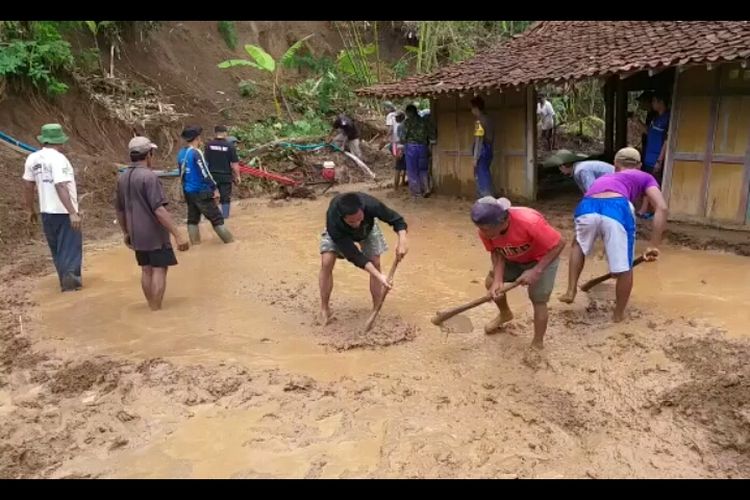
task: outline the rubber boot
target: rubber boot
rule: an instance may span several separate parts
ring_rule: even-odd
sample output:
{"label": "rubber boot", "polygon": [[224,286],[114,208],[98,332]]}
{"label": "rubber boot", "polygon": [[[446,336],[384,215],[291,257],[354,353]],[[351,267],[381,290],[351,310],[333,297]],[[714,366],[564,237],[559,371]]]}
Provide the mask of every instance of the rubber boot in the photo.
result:
{"label": "rubber boot", "polygon": [[230,203],[222,203],[221,205],[221,209],[224,219],[225,219],[229,218],[230,212]]}
{"label": "rubber boot", "polygon": [[216,233],[221,239],[225,243],[230,243],[234,240],[233,236],[230,231],[226,228],[224,224],[216,226],[212,227]]}
{"label": "rubber boot", "polygon": [[187,229],[188,227],[188,234],[191,245],[196,245],[201,243],[201,239],[200,235],[199,226],[197,225],[188,224]]}

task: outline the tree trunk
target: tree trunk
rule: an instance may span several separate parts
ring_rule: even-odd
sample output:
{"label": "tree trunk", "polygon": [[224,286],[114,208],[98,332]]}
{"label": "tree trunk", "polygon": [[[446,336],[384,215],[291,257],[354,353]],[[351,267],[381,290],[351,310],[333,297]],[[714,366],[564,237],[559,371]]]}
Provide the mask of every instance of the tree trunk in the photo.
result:
{"label": "tree trunk", "polygon": [[110,50],[110,71],[109,76],[110,78],[114,78],[114,64],[115,48],[114,44],[112,44]]}
{"label": "tree trunk", "polygon": [[101,73],[104,78],[107,74],[103,62],[99,44],[97,34],[94,34],[95,49],[96,49]]}
{"label": "tree trunk", "polygon": [[273,90],[273,96],[276,113],[278,119],[280,120],[282,119],[281,114],[281,109],[279,101],[277,94],[277,87],[275,83],[274,83],[272,88]]}
{"label": "tree trunk", "polygon": [[280,96],[283,103],[290,122],[292,124],[295,120],[288,103],[281,88],[279,86],[278,91]]}

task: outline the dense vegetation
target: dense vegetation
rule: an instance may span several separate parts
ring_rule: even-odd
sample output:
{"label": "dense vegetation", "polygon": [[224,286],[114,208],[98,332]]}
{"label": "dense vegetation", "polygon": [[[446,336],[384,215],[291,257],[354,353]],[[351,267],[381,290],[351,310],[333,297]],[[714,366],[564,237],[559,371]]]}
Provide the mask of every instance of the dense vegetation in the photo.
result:
{"label": "dense vegetation", "polygon": [[[322,134],[328,130],[331,114],[345,110],[355,113],[378,109],[377,101],[357,99],[353,91],[359,87],[433,71],[441,66],[463,60],[490,46],[523,32],[532,21],[422,21],[408,22],[374,21],[333,22],[344,48],[337,54],[316,57],[307,47],[309,36],[297,41],[277,61],[258,45],[243,45],[249,58],[216,62],[220,67],[248,75],[238,84],[237,93],[250,100],[259,96],[259,85],[252,77],[261,78],[264,73],[271,76],[276,115],[242,127],[236,132],[250,143],[259,143],[281,137]],[[157,26],[156,22],[84,21],[1,21],[0,26],[0,98],[6,84],[30,85],[52,96],[68,91],[68,75],[74,72],[114,77],[114,55],[121,45],[123,34],[130,30],[148,30]],[[592,81],[561,88],[547,88],[564,131],[594,136],[600,135],[603,102],[598,82]],[[385,30],[400,29],[404,45],[401,57],[394,61],[381,58],[381,42]],[[219,21],[215,27],[230,50],[240,46],[235,21]],[[74,54],[67,39],[74,33],[91,45]],[[296,70],[297,78],[287,78],[287,70]]]}

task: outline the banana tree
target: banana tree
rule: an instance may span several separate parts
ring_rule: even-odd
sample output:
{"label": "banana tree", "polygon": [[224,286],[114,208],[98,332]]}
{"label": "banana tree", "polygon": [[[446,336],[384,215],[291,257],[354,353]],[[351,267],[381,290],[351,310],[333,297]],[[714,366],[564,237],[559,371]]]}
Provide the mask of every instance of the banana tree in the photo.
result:
{"label": "banana tree", "polygon": [[281,120],[281,106],[279,100],[279,95],[283,102],[290,121],[294,120],[279,83],[280,75],[282,67],[289,67],[295,54],[299,51],[305,41],[313,36],[313,33],[301,39],[289,47],[283,55],[279,58],[278,62],[260,46],[249,44],[245,44],[244,49],[253,60],[243,59],[230,59],[218,64],[218,68],[225,69],[240,66],[249,66],[260,70],[270,72],[273,76],[273,94],[277,117]]}
{"label": "banana tree", "polygon": [[[103,29],[107,29],[114,26],[115,21],[84,21],[84,24],[87,26],[93,37],[96,50],[99,61],[100,69],[103,75],[107,76],[101,57],[98,39],[100,33]],[[113,72],[114,60],[114,44],[112,44],[110,51],[110,76],[114,76]]]}

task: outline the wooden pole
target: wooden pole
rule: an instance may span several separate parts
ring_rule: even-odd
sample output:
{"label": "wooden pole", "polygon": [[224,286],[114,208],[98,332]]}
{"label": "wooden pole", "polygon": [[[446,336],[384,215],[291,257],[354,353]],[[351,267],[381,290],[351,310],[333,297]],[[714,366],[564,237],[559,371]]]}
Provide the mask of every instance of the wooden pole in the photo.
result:
{"label": "wooden pole", "polygon": [[627,142],[627,114],[628,94],[623,80],[618,80],[616,86],[616,107],[615,118],[616,122],[615,131],[615,149],[618,150],[628,145]]}
{"label": "wooden pole", "polygon": [[615,87],[613,82],[613,78],[609,78],[604,87],[605,111],[605,135],[604,140],[605,158],[610,161],[614,158],[614,146],[613,142],[614,136],[614,113],[615,109],[614,96]]}

